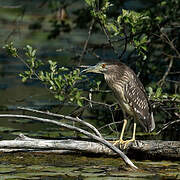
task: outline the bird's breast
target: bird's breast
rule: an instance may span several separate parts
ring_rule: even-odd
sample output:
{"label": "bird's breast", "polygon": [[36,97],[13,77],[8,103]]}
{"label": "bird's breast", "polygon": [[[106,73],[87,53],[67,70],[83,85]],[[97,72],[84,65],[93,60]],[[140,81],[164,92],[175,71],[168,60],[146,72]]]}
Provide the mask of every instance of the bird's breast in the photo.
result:
{"label": "bird's breast", "polygon": [[[118,86],[119,90],[117,93],[116,90],[117,92],[117,88],[114,88],[113,91],[119,104],[124,111],[128,114],[133,116],[133,113],[132,108],[125,98],[124,93],[123,86],[121,90],[120,90],[120,86],[119,88]],[[118,92],[120,91],[121,93]]]}
{"label": "bird's breast", "polygon": [[125,78],[118,78],[118,80],[116,76],[109,76],[105,75],[104,77],[107,83],[112,90],[114,94],[116,99],[123,110],[127,113],[131,115],[133,115],[133,111],[132,111],[131,107],[125,98],[124,93],[125,84],[126,84],[128,80]]}

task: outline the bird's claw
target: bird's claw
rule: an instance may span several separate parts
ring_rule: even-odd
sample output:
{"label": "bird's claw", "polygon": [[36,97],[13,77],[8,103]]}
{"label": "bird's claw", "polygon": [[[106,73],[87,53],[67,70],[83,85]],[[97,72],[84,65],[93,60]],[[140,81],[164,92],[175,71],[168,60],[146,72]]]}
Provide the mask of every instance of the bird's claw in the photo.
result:
{"label": "bird's claw", "polygon": [[118,140],[113,143],[113,145],[117,145],[119,142],[120,148],[121,149],[126,149],[127,145],[131,142],[135,141],[135,139],[132,139],[128,140],[125,141],[123,140]]}

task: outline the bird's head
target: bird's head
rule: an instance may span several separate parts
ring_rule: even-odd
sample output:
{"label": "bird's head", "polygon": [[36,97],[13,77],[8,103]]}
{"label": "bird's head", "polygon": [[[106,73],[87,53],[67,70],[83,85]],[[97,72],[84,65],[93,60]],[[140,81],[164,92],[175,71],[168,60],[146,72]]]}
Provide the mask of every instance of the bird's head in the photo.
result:
{"label": "bird's head", "polygon": [[94,66],[91,66],[88,68],[82,71],[82,74],[84,72],[88,73],[89,72],[102,74],[106,74],[112,71],[114,70],[112,69],[114,69],[116,65],[111,63],[103,62],[99,63]]}

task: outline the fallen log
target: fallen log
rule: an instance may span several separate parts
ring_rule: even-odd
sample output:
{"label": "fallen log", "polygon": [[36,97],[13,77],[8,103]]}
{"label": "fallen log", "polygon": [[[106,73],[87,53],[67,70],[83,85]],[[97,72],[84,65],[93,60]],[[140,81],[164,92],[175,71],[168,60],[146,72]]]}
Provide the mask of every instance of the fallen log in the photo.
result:
{"label": "fallen log", "polygon": [[[72,139],[58,140],[50,140],[38,139],[30,138],[21,134],[14,140],[6,140],[0,141],[0,152],[38,152],[49,153],[49,152],[53,153],[66,154],[68,153],[73,154],[81,152],[81,153],[96,154],[116,156],[119,155],[104,145],[96,142],[92,142],[90,139],[86,140],[76,140]],[[161,159],[180,160],[180,141],[169,141],[151,140],[147,141],[137,140],[133,143],[130,143],[125,151],[123,152],[127,155],[132,158],[137,159],[154,159],[159,160]]]}
{"label": "fallen log", "polygon": [[161,160],[180,160],[180,141],[171,141],[153,140],[137,140],[129,146],[129,149],[127,155],[131,157],[131,158],[142,159]]}

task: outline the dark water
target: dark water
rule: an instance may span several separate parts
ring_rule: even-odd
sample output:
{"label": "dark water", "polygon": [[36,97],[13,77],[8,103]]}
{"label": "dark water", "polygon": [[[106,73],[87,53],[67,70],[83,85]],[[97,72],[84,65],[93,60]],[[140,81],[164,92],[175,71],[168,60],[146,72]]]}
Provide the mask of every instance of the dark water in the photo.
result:
{"label": "dark water", "polygon": [[[113,179],[180,179],[180,166],[179,162],[161,161],[162,162],[142,161],[133,161],[140,169],[140,170],[136,172],[132,171],[126,167],[120,158],[98,157],[90,157],[78,155],[74,156],[66,155],[49,155],[22,153],[8,154],[0,154],[0,180],[9,179],[41,179],[52,180],[61,179],[65,180],[84,179],[88,180],[92,179],[96,180],[105,179],[109,180]],[[72,66],[78,63],[71,58],[77,53],[81,53],[82,49],[76,47],[82,47],[89,31],[85,30],[76,29],[68,33],[64,33],[56,39],[51,40],[47,40],[47,33],[45,28],[44,31],[32,31],[28,29],[28,24],[31,24],[37,17],[45,15],[47,11],[43,11],[41,12],[35,8],[32,10],[36,13],[32,14],[30,8],[27,8],[27,15],[23,16],[23,20],[19,18],[19,14],[18,10],[11,10],[4,8],[0,8],[0,36],[0,40],[2,47],[8,39],[8,41],[13,40],[15,45],[21,48],[27,44],[29,44],[38,49],[38,57],[44,60],[53,59],[57,61],[59,65],[68,66]],[[20,110],[17,110],[17,107],[21,106],[45,110],[49,110],[54,112],[58,112],[58,107],[61,103],[55,100],[51,93],[43,86],[39,83],[33,81],[23,84],[18,75],[25,67],[19,60],[9,57],[2,48],[0,54],[0,114],[21,114],[26,113]],[[74,132],[63,130],[65,131],[61,131],[56,126],[27,120],[7,118],[0,118],[0,139],[3,140],[16,138],[19,132],[31,137],[52,138],[59,138],[67,136],[74,136]],[[100,34],[92,35],[90,42],[95,44],[104,42],[104,36]],[[64,107],[60,113],[63,114],[68,114],[74,107],[69,105]],[[83,60],[83,64],[94,63],[96,62],[95,58],[87,56],[85,60]],[[0,5],[17,5],[19,1],[7,1],[8,4],[0,2]],[[89,120],[89,122],[93,122],[94,125],[103,125],[98,119],[96,120]],[[70,45],[72,47],[72,51],[55,51],[58,49],[64,49],[69,48]],[[48,21],[44,21],[44,27],[49,28]],[[14,33],[13,30],[19,22],[19,28]],[[108,56],[112,53],[101,52],[102,55]],[[74,8],[78,9],[79,5],[75,3]],[[51,11],[47,14],[51,17]],[[13,31],[14,35],[10,35]]]}
{"label": "dark water", "polygon": [[98,157],[89,157],[81,155],[72,156],[66,155],[67,156],[58,155],[28,154],[18,153],[13,154],[6,154],[1,158],[0,171],[1,179],[49,179],[61,179],[65,180],[68,179],[72,180],[77,179],[91,179],[95,180],[106,179],[110,180],[113,179],[150,179],[154,180],[155,179],[180,179],[180,175],[179,172],[180,168],[178,162],[160,161],[162,162],[141,161],[143,162],[133,162],[140,168],[136,172],[130,169],[125,166],[120,158]]}

